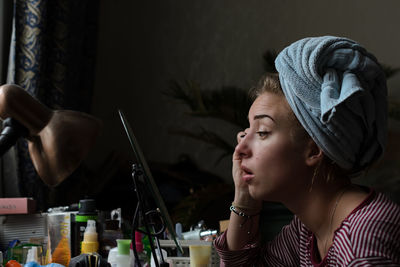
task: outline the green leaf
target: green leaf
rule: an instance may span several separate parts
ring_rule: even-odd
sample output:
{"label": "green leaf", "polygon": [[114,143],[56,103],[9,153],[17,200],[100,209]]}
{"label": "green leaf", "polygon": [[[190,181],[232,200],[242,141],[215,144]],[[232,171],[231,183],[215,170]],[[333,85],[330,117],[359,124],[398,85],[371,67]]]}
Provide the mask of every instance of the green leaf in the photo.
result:
{"label": "green leaf", "polygon": [[202,141],[212,146],[213,147],[221,149],[223,152],[223,157],[227,156],[232,154],[234,150],[234,146],[231,144],[225,141],[226,140],[215,133],[212,132],[201,128],[200,132],[194,132],[183,129],[170,131],[171,133],[180,135],[188,137],[193,139]]}
{"label": "green leaf", "polygon": [[176,81],[171,81],[169,89],[163,93],[164,94],[181,102],[187,105],[190,110],[188,114],[195,117],[204,117],[220,119],[237,126],[242,129],[247,128],[248,124],[247,117],[247,113],[251,105],[251,101],[248,95],[248,91],[232,86],[225,86],[219,89],[211,90],[201,90],[198,84],[192,81],[187,81],[183,84]]}

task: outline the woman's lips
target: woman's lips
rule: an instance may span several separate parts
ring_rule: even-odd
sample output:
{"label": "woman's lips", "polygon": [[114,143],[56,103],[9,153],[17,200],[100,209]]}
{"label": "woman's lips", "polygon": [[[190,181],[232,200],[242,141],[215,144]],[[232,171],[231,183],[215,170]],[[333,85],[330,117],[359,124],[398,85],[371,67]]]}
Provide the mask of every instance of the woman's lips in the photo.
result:
{"label": "woman's lips", "polygon": [[241,166],[241,168],[243,172],[242,178],[245,182],[249,182],[254,178],[254,174],[246,167],[245,166]]}

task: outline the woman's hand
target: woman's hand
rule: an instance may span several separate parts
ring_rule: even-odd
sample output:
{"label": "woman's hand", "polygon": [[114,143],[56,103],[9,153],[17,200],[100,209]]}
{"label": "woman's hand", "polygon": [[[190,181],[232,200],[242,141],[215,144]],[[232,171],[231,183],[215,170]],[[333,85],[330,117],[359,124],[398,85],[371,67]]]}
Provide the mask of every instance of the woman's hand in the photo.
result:
{"label": "woman's hand", "polygon": [[[242,161],[248,159],[244,145],[246,145],[246,138],[246,131],[248,134],[249,129],[238,133],[237,138],[238,143],[233,154],[233,163],[232,172],[235,185],[235,197],[232,205],[235,206],[235,211],[232,210],[230,216],[228,230],[226,235],[227,249],[233,251],[241,249],[247,244],[251,243],[258,238],[259,234],[258,230],[259,228],[259,215],[262,204],[262,200],[256,200],[252,198],[249,190],[249,186],[243,179],[244,172],[241,168]],[[238,215],[237,211],[243,212],[245,214],[251,216],[250,219]]]}
{"label": "woman's hand", "polygon": [[232,173],[235,186],[235,196],[234,203],[251,208],[257,210],[261,209],[261,201],[253,199],[250,194],[248,185],[242,178],[244,173],[241,168],[242,160],[244,156],[241,151],[240,144],[245,137],[246,137],[248,130],[247,128],[245,131],[242,131],[237,134],[237,139],[238,145],[237,145],[233,154],[233,160]]}
{"label": "woman's hand", "polygon": [[248,192],[248,186],[242,179],[243,174],[243,170],[241,169],[242,157],[241,153],[239,150],[239,145],[242,139],[245,138],[247,129],[244,131],[242,131],[237,134],[237,141],[238,145],[235,148],[235,150],[233,154],[233,162],[232,173],[235,186],[236,190],[247,190]]}

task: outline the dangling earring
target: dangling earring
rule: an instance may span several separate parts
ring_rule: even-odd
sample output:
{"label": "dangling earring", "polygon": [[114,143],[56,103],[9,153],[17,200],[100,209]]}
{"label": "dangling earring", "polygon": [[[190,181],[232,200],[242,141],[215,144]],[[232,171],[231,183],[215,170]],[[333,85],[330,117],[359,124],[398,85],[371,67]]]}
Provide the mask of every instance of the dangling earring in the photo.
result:
{"label": "dangling earring", "polygon": [[329,169],[327,175],[326,183],[328,183],[333,179],[333,175],[334,165],[335,163],[332,161],[329,165]]}
{"label": "dangling earring", "polygon": [[313,175],[311,181],[311,186],[310,184],[309,192],[311,192],[313,187],[313,185],[315,178],[317,175],[318,170],[316,169],[318,169],[318,165],[314,168]]}
{"label": "dangling earring", "polygon": [[317,164],[314,169],[313,174],[311,181],[311,183],[309,191],[310,193],[312,190],[315,179],[318,174],[320,170],[322,160],[320,160]]}

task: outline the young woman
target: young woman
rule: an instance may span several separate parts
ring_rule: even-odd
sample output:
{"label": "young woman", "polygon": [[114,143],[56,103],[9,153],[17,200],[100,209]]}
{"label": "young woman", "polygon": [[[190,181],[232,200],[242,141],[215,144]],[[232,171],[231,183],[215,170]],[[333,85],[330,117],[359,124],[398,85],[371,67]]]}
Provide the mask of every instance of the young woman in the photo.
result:
{"label": "young woman", "polygon": [[[349,39],[327,36],[299,40],[283,50],[278,56],[275,62],[279,75],[266,75],[254,92],[255,99],[248,113],[250,127],[237,135],[238,144],[233,155],[233,174],[235,193],[228,230],[217,239],[214,244],[220,256],[222,265],[229,266],[400,266],[400,207],[381,194],[372,189],[352,184],[351,178],[360,175],[381,157],[386,144],[387,98],[386,82],[382,69],[376,59],[357,43]],[[273,241],[263,245],[259,243],[259,216],[263,201],[277,201],[282,203],[295,214],[294,218]]]}

